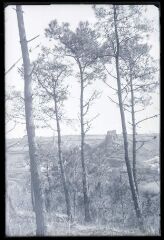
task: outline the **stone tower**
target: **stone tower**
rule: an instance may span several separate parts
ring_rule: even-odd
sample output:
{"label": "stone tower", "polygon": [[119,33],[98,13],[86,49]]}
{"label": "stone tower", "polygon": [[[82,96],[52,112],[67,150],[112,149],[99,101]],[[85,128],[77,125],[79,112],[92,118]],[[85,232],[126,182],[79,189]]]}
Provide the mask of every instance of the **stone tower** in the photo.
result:
{"label": "stone tower", "polygon": [[113,131],[108,131],[105,139],[105,147],[107,148],[112,147],[117,138],[116,130],[111,130]]}

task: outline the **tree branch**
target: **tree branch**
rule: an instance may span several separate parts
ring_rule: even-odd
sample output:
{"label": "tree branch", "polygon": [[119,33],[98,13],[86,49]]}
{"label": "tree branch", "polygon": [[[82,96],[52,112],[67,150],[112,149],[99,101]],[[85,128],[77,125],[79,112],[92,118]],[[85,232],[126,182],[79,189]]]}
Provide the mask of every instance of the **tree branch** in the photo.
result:
{"label": "tree branch", "polygon": [[110,85],[104,80],[102,81],[110,88],[116,91],[119,91],[115,88],[114,88]]}
{"label": "tree branch", "polygon": [[11,71],[22,58],[21,56],[9,69],[5,72],[5,75]]}
{"label": "tree branch", "polygon": [[83,116],[85,116],[88,112],[89,111],[90,103],[88,102],[86,106],[87,107],[85,111],[84,113],[83,111]]}
{"label": "tree branch", "polygon": [[106,67],[104,63],[104,65],[105,69],[110,76],[116,79],[117,79],[117,77],[111,74]]}
{"label": "tree branch", "polygon": [[7,150],[16,145],[20,143],[21,141],[22,140],[18,141],[17,142],[12,144],[8,146],[6,146],[6,150]]}
{"label": "tree branch", "polygon": [[[22,58],[21,56],[9,69],[5,72],[5,75],[13,69],[16,65]],[[38,47],[40,46],[38,44],[36,47],[32,49],[30,47],[29,52],[31,52],[37,48]]]}
{"label": "tree branch", "polygon": [[152,83],[151,83],[140,85],[136,84],[134,85],[138,87],[136,88],[133,89],[136,90],[137,90],[143,87],[152,85],[156,85],[158,83],[156,82]]}
{"label": "tree branch", "polygon": [[157,115],[154,115],[150,117],[148,117],[144,119],[137,122],[136,123],[137,126],[138,124],[149,119],[157,117],[159,114],[155,114]]}
{"label": "tree branch", "polygon": [[85,129],[84,131],[84,135],[88,132],[91,127],[91,124],[86,123],[87,125],[86,131]]}
{"label": "tree branch", "polygon": [[136,149],[136,152],[141,148],[144,146],[145,142],[144,140],[141,145]]}
{"label": "tree branch", "polygon": [[42,88],[46,90],[46,91],[49,96],[53,96],[53,94],[47,90],[47,89],[40,80],[37,73],[35,71],[35,74],[37,78],[39,83],[42,87]]}
{"label": "tree branch", "polygon": [[128,96],[128,90],[123,100],[122,99],[123,104]]}
{"label": "tree branch", "polygon": [[111,97],[107,96],[109,99],[109,100],[118,105],[119,105],[119,103],[113,100]]}
{"label": "tree branch", "polygon": [[84,123],[84,125],[87,125],[87,127],[85,131],[84,132],[85,135],[89,130],[91,126],[91,122],[97,118],[100,114],[97,114],[96,116],[89,120]]}
{"label": "tree branch", "polygon": [[89,123],[90,123],[97,118],[100,114],[96,114],[98,115],[95,115],[92,119],[88,120],[83,124],[86,125]]}
{"label": "tree branch", "polygon": [[29,40],[26,41],[29,42],[30,42],[39,37],[41,35],[38,35]]}
{"label": "tree branch", "polygon": [[145,108],[138,110],[133,111],[136,112],[134,113],[140,112],[146,109],[143,109]]}
{"label": "tree branch", "polygon": [[137,151],[141,148],[143,147],[146,142],[150,142],[151,140],[155,138],[156,137],[152,137],[152,139],[150,140],[146,140],[136,141],[136,143],[139,142],[141,142],[141,145],[135,150]]}
{"label": "tree branch", "polygon": [[147,75],[149,75],[158,71],[157,69],[156,71],[150,72],[145,73],[140,75],[135,75],[134,73],[135,80],[137,78],[141,78]]}
{"label": "tree branch", "polygon": [[85,107],[98,97],[98,95],[99,93],[95,90],[91,96],[88,100],[83,106],[83,109]]}
{"label": "tree branch", "polygon": [[16,121],[14,121],[14,125],[11,129],[7,131],[7,134],[11,132],[11,131],[15,129],[16,125]]}
{"label": "tree branch", "polygon": [[[119,107],[119,103],[118,103],[108,96],[109,100],[118,105]],[[131,113],[132,112],[123,106],[123,109],[126,111]]]}

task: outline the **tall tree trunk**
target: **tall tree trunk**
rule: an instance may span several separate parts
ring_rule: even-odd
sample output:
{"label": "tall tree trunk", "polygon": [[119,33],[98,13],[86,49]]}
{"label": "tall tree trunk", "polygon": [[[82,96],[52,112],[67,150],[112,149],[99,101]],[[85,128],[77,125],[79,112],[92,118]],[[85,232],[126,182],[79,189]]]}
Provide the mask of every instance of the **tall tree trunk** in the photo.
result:
{"label": "tall tree trunk", "polygon": [[138,188],[136,167],[136,126],[135,117],[134,102],[135,98],[134,100],[134,94],[133,85],[131,73],[131,69],[130,71],[130,81],[131,97],[131,110],[132,116],[131,114],[132,118],[132,125],[133,145],[132,151],[133,159],[133,175],[136,188],[137,192],[138,195]]}
{"label": "tall tree trunk", "polygon": [[91,219],[89,209],[89,201],[87,188],[86,171],[85,165],[84,150],[85,133],[84,130],[84,121],[83,104],[84,85],[82,69],[80,63],[79,64],[80,74],[81,80],[80,84],[81,84],[80,104],[80,111],[81,129],[81,155],[82,173],[82,178],[83,188],[84,202],[85,218],[85,222],[87,222],[91,221]]}
{"label": "tall tree trunk", "polygon": [[34,193],[32,180],[31,178],[31,194],[32,204],[32,208],[34,212],[35,210],[35,204]]}
{"label": "tall tree trunk", "polygon": [[27,43],[25,30],[24,23],[22,7],[19,5],[17,5],[16,8],[18,24],[20,40],[21,47],[23,60],[24,70],[24,93],[25,107],[26,127],[28,139],[29,153],[30,159],[30,163],[31,179],[34,193],[35,203],[36,226],[36,235],[44,236],[45,232],[44,218],[43,211],[43,205],[41,187],[38,170],[37,161],[37,149],[35,139],[35,129],[33,120],[32,105],[32,86],[31,88],[32,78],[31,80],[32,69],[30,63],[28,48]]}
{"label": "tall tree trunk", "polygon": [[73,206],[74,216],[74,220],[76,217],[76,190],[74,190],[73,195]]}
{"label": "tall tree trunk", "polygon": [[51,210],[51,206],[52,194],[51,183],[49,175],[49,166],[48,168],[49,163],[47,160],[47,175],[46,173],[47,177],[46,175],[48,183],[48,188],[46,192],[45,193],[45,197],[46,199],[45,198],[46,202],[46,210],[49,212]]}
{"label": "tall tree trunk", "polygon": [[128,142],[126,126],[124,110],[123,105],[122,96],[121,85],[119,69],[119,39],[117,27],[117,18],[116,5],[113,6],[114,10],[114,20],[115,34],[117,50],[115,54],[115,58],[116,70],[117,78],[118,96],[119,104],[121,119],[123,135],[124,145],[125,159],[127,170],[129,181],[131,191],[133,200],[134,206],[138,220],[139,226],[141,231],[145,232],[144,226],[142,214],[139,203],[138,195],[136,189],[133,176],[129,158],[128,149]]}
{"label": "tall tree trunk", "polygon": [[[121,203],[122,211],[123,221],[123,225],[125,221],[124,205],[123,200],[123,192],[121,187],[120,189],[120,193]],[[120,184],[122,184],[122,180],[121,171],[120,174]]]}
{"label": "tall tree trunk", "polygon": [[57,126],[58,142],[58,154],[59,162],[61,173],[61,177],[64,190],[66,204],[67,214],[69,220],[72,220],[71,209],[70,197],[67,184],[66,181],[66,179],[64,169],[62,156],[61,143],[61,138],[60,125],[58,113],[58,107],[56,97],[54,97],[55,108],[56,122]]}
{"label": "tall tree trunk", "polygon": [[[75,181],[76,181],[76,166],[74,165],[74,190],[73,190],[73,211],[74,211],[74,220],[76,216],[76,187],[75,187]],[[75,163],[74,163],[75,164]]]}

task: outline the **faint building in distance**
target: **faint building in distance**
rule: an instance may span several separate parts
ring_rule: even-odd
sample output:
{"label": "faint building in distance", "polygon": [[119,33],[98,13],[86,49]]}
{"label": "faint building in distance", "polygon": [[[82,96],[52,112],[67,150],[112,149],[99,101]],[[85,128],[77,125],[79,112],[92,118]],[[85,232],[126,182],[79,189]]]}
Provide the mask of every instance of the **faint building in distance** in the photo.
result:
{"label": "faint building in distance", "polygon": [[110,130],[112,131],[108,131],[105,139],[106,146],[112,146],[113,144],[117,139],[117,135],[116,130]]}

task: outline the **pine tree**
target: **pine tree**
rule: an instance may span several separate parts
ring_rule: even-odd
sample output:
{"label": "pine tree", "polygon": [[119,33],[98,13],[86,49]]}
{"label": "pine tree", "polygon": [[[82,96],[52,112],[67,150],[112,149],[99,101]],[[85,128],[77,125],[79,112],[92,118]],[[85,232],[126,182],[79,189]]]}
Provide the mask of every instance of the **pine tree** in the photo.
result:
{"label": "pine tree", "polygon": [[24,74],[24,91],[25,111],[26,123],[26,127],[28,138],[29,153],[30,159],[30,164],[31,180],[33,188],[32,187],[34,194],[34,209],[36,217],[36,235],[40,235],[41,236],[45,235],[45,227],[43,209],[42,193],[41,188],[38,170],[37,155],[37,148],[35,138],[35,126],[33,121],[32,100],[32,90],[31,88],[32,80],[31,76],[32,72],[32,68],[30,62],[28,48],[24,23],[22,7],[18,5],[17,4],[16,9],[18,24],[20,40],[21,47],[23,60]]}
{"label": "pine tree", "polygon": [[[63,162],[62,151],[61,126],[61,122],[64,118],[63,113],[63,102],[67,99],[68,91],[68,86],[64,86],[64,82],[65,78],[69,76],[70,72],[67,65],[61,62],[61,58],[59,62],[59,57],[56,57],[51,54],[51,50],[43,47],[41,55],[34,63],[34,76],[37,83],[37,94],[40,99],[41,103],[41,110],[42,114],[47,116],[47,119],[49,116],[51,120],[55,120],[57,134],[58,144],[58,156],[60,169],[63,188],[65,197],[67,214],[69,221],[72,218],[71,213],[71,204],[67,181],[64,167]],[[52,108],[51,106],[52,101],[54,106]]]}
{"label": "pine tree", "polygon": [[91,122],[98,116],[96,116],[89,120],[86,120],[85,117],[88,112],[92,102],[98,97],[99,93],[95,90],[88,100],[85,100],[84,92],[88,85],[92,84],[93,80],[98,77],[101,79],[103,76],[101,69],[101,66],[98,61],[98,44],[97,40],[98,36],[95,31],[91,29],[88,22],[80,22],[78,27],[74,32],[69,29],[69,24],[65,23],[60,27],[55,20],[50,23],[48,29],[46,29],[46,36],[51,40],[53,39],[56,44],[55,48],[63,52],[63,57],[72,57],[78,68],[78,72],[77,76],[80,84],[80,117],[81,139],[81,153],[82,175],[83,191],[84,199],[85,221],[87,222],[91,220],[89,209],[89,199],[87,187],[87,175],[84,152],[85,138],[86,133],[87,133],[91,126]]}

